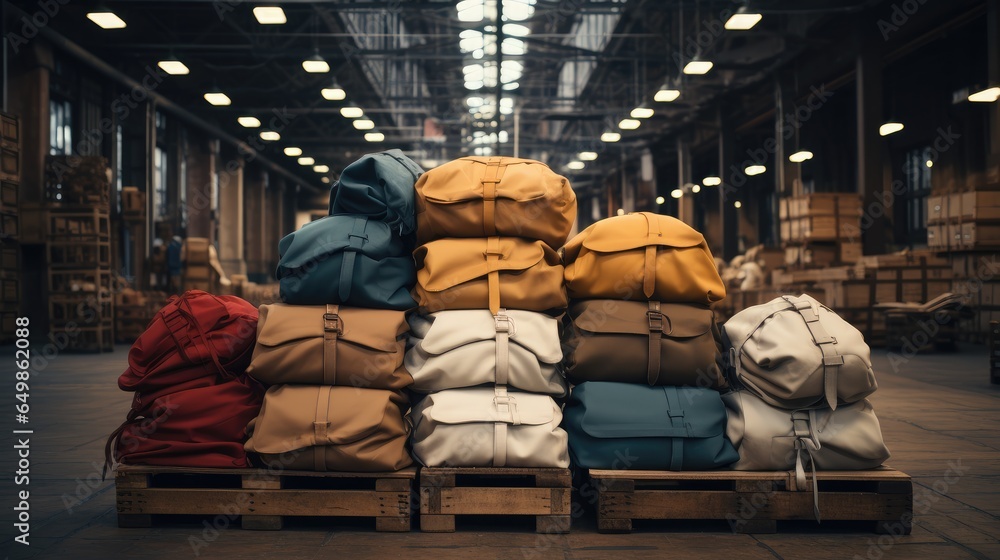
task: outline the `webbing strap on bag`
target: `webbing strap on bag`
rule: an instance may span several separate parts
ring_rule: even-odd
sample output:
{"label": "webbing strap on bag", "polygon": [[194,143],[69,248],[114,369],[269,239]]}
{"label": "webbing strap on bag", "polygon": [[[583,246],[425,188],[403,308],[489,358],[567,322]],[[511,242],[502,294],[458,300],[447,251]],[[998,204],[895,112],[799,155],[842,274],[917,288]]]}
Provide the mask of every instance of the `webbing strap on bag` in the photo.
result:
{"label": "webbing strap on bag", "polygon": [[365,230],[368,222],[367,218],[356,217],[352,229],[348,237],[349,245],[344,252],[344,259],[342,263],[338,293],[341,302],[347,302],[351,294],[357,253],[362,249],[364,244],[369,241]]}
{"label": "webbing strap on bag", "polygon": [[[644,261],[643,292],[647,299],[651,298],[655,290],[656,276],[656,256],[658,245],[653,244],[649,244],[645,246]],[[662,237],[662,233],[659,230],[657,222],[642,214],[646,220],[648,225],[648,238],[657,237]]]}
{"label": "webbing strap on bag", "polygon": [[815,462],[812,453],[820,451],[821,445],[815,432],[816,416],[816,410],[800,410],[792,413],[791,417],[793,425],[794,439],[796,487],[803,490],[807,484],[804,466],[803,453],[808,455],[812,473],[812,486],[814,506],[814,515],[818,523],[820,520],[819,496]]}
{"label": "webbing strap on bag", "polygon": [[516,326],[512,317],[506,314],[506,309],[502,308],[494,315],[496,335],[495,355],[496,359],[495,376],[495,383],[498,385],[508,385],[510,364],[509,357],[509,343],[510,337],[516,334]]}
{"label": "webbing strap on bag", "polygon": [[[661,364],[661,350],[660,345],[662,334],[670,334],[672,331],[672,324],[669,318],[660,311],[660,302],[654,301],[648,303],[649,308],[646,314],[648,322],[649,333],[648,338],[647,373],[647,381],[650,386],[656,385],[659,376]],[[669,326],[668,330],[664,331],[664,320]]]}
{"label": "webbing strap on bag", "polygon": [[343,334],[343,324],[339,314],[339,305],[333,304],[327,304],[326,311],[323,316],[324,331],[323,352],[323,382],[327,385],[337,385],[337,355],[338,337]]}
{"label": "webbing strap on bag", "polygon": [[801,315],[814,342],[819,348],[823,357],[824,393],[828,406],[833,410],[837,409],[838,377],[839,367],[845,364],[843,355],[839,354],[835,348],[837,340],[829,335],[820,322],[818,312],[808,300],[791,296],[782,297]]}
{"label": "webbing strap on bag", "polygon": [[497,195],[497,188],[507,166],[501,164],[502,157],[490,157],[487,162],[487,166],[482,180],[483,190],[483,209],[484,229],[486,236],[493,236],[497,234],[495,216],[495,206]]}
{"label": "webbing strap on bag", "polygon": [[313,449],[314,463],[314,470],[321,472],[327,471],[327,467],[325,453],[325,449],[329,439],[328,433],[329,427],[329,415],[330,399],[332,390],[332,386],[323,386],[318,392],[314,422],[313,424],[315,445]]}
{"label": "webbing strap on bag", "polygon": [[[678,391],[676,387],[670,386],[664,386],[663,390],[667,400],[668,410],[668,414],[672,428],[679,429],[687,429],[684,420],[685,411],[681,405]],[[678,471],[682,470],[683,460],[683,447],[686,437],[679,437],[675,435],[671,439],[671,454],[669,470],[674,471]]]}
{"label": "webbing strap on bag", "polygon": [[494,401],[497,417],[494,423],[494,449],[492,466],[497,467],[506,466],[507,458],[507,429],[508,424],[517,426],[521,424],[516,400],[508,395],[506,386],[496,385]]}
{"label": "webbing strap on bag", "polygon": [[500,238],[496,236],[491,236],[487,238],[487,249],[485,255],[487,261],[488,303],[491,313],[495,315],[499,314],[500,306],[499,262],[502,258],[502,253],[500,247]]}

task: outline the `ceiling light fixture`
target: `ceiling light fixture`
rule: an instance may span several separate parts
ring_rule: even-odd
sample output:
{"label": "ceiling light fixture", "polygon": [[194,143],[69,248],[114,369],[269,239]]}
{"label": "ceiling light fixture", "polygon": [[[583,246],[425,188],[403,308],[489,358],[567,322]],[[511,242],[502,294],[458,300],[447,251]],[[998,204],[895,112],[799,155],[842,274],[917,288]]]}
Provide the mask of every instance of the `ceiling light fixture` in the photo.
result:
{"label": "ceiling light fixture", "polygon": [[661,205],[665,203],[665,198],[662,196],[657,196],[655,200],[656,204]]}
{"label": "ceiling light fixture", "polygon": [[384,133],[378,132],[369,132],[364,135],[365,140],[368,142],[380,142],[384,141],[385,137]]}
{"label": "ceiling light fixture", "polygon": [[325,184],[329,184],[331,181],[329,177],[322,177],[321,180],[321,182]]}
{"label": "ceiling light fixture", "polygon": [[714,176],[709,176],[702,179],[702,184],[707,187],[712,186],[716,186],[721,185],[722,181],[720,177]]}
{"label": "ceiling light fixture", "polygon": [[297,163],[304,166],[308,166],[312,165],[316,162],[315,161],[313,157],[302,157],[298,158]]}
{"label": "ceiling light fixture", "polygon": [[701,190],[701,185],[695,184],[691,186],[691,192],[696,194],[700,192]]}
{"label": "ceiling light fixture", "polygon": [[327,165],[315,165],[313,168],[314,171],[318,173],[325,173],[329,172],[329,166]]}
{"label": "ceiling light fixture", "polygon": [[334,80],[330,87],[324,88],[321,90],[321,94],[324,99],[332,101],[338,101],[346,99],[346,91]]}
{"label": "ceiling light fixture", "polygon": [[598,153],[591,151],[585,151],[578,153],[578,158],[582,161],[595,161],[598,157]]}
{"label": "ceiling light fixture", "polygon": [[280,136],[279,132],[266,130],[260,132],[260,139],[267,141],[275,141],[280,140]]}
{"label": "ceiling light fixture", "polygon": [[616,132],[604,132],[599,139],[603,142],[610,143],[618,142],[621,138],[621,134]]}
{"label": "ceiling light fixture", "polygon": [[86,17],[103,29],[120,29],[126,27],[126,23],[121,18],[111,11],[96,11],[94,12],[87,12]]}
{"label": "ceiling light fixture", "polygon": [[673,102],[681,95],[679,90],[669,88],[664,85],[654,95],[654,101],[659,102]]}
{"label": "ceiling light fixture", "polygon": [[320,55],[317,48],[313,55],[302,62],[302,66],[305,71],[309,73],[326,73],[330,71],[330,66]]}
{"label": "ceiling light fixture", "polygon": [[730,30],[749,30],[762,20],[762,14],[750,12],[746,6],[742,6],[726,21],[724,28]]}
{"label": "ceiling light fixture", "polygon": [[758,165],[753,165],[749,166],[744,169],[744,173],[748,176],[754,176],[762,174],[766,171],[766,167],[763,165],[756,164]]}
{"label": "ceiling light fixture", "polygon": [[256,128],[261,126],[261,122],[258,118],[251,116],[240,116],[237,120],[240,125],[247,128]]}
{"label": "ceiling light fixture", "polygon": [[349,106],[341,108],[340,112],[343,117],[352,119],[361,118],[364,114],[363,110],[359,107],[353,106]]}
{"label": "ceiling light fixture", "polygon": [[260,6],[253,8],[253,15],[260,24],[266,25],[285,24],[287,21],[284,11],[281,7],[273,6]]}
{"label": "ceiling light fixture", "polygon": [[621,120],[618,124],[619,128],[623,130],[633,130],[637,129],[641,125],[641,121],[635,119],[627,118]]}
{"label": "ceiling light fixture", "polygon": [[353,121],[353,126],[358,130],[370,130],[375,127],[375,123],[369,119],[365,118],[363,119],[358,119]]}
{"label": "ceiling light fixture", "polygon": [[215,106],[227,106],[231,104],[231,100],[226,94],[219,92],[211,92],[203,94],[206,101]]}
{"label": "ceiling light fixture", "polygon": [[695,75],[703,75],[709,72],[714,66],[712,62],[703,60],[693,59],[684,66],[683,71],[684,74]]}
{"label": "ceiling light fixture", "polygon": [[630,112],[630,116],[634,119],[644,119],[652,117],[654,114],[654,110],[651,108],[643,106],[640,106],[635,108]]}
{"label": "ceiling light fixture", "polygon": [[899,122],[886,122],[879,127],[879,132],[880,136],[887,136],[900,131],[904,128],[903,124]]}
{"label": "ceiling light fixture", "polygon": [[169,75],[187,75],[190,71],[188,67],[182,62],[178,60],[173,59],[169,60],[161,60],[156,65]]}
{"label": "ceiling light fixture", "polygon": [[971,102],[994,102],[1000,99],[1000,87],[992,87],[970,94],[967,99]]}
{"label": "ceiling light fixture", "polygon": [[585,168],[585,164],[581,161],[574,160],[567,163],[566,168],[572,170],[581,170]]}
{"label": "ceiling light fixture", "polygon": [[814,154],[811,152],[806,150],[802,150],[789,155],[789,161],[795,163],[801,163],[808,160],[812,159]]}
{"label": "ceiling light fixture", "polygon": [[741,201],[735,201],[734,203],[734,207],[738,209],[742,208],[742,204]]}
{"label": "ceiling light fixture", "polygon": [[678,199],[682,198],[683,194],[683,190],[678,188],[671,191],[670,196],[675,199]]}
{"label": "ceiling light fixture", "polygon": [[621,208],[617,209],[616,213],[618,216],[622,216],[626,214],[625,210]]}
{"label": "ceiling light fixture", "polygon": [[294,147],[286,147],[283,151],[286,156],[294,157],[301,156],[303,152],[302,148]]}

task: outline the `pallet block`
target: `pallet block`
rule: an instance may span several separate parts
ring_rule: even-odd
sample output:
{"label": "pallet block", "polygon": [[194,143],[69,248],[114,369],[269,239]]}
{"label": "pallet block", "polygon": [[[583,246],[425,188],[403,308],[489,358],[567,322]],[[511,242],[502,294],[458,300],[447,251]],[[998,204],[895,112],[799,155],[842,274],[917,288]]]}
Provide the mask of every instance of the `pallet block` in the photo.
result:
{"label": "pallet block", "polygon": [[374,517],[376,532],[408,532],[411,528],[411,495],[416,469],[412,467],[395,472],[378,473],[288,471],[272,471],[268,469],[210,469],[170,467],[120,466],[116,473],[116,495],[119,527],[151,527],[153,515],[215,515],[240,516],[243,529],[256,530],[282,530],[284,517],[293,516],[328,517]]}
{"label": "pallet block", "polygon": [[422,468],[420,474],[420,527],[423,532],[455,532],[456,516],[471,515],[520,515],[535,516],[537,533],[569,533],[572,483],[569,469],[549,468],[485,468]]}
{"label": "pallet block", "polygon": [[[812,473],[807,473],[808,480],[804,488],[797,488],[794,471],[759,472],[727,471],[686,472],[602,470],[590,469],[589,475],[598,491],[598,531],[604,533],[631,533],[633,519],[707,519],[728,521],[733,531],[739,533],[775,533],[780,520],[813,520]],[[910,533],[912,517],[912,484],[909,475],[887,467],[863,471],[817,471],[821,517],[823,521],[872,521],[874,532]]]}

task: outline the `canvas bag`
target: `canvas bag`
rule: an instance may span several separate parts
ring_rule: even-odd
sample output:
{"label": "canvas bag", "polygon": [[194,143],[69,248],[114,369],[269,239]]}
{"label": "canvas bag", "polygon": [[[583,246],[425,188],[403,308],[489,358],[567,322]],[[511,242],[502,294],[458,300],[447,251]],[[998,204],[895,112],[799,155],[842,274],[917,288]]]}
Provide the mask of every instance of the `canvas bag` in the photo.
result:
{"label": "canvas bag", "polygon": [[565,243],[576,218],[577,203],[575,194],[566,178],[555,173],[545,164],[534,160],[508,157],[463,157],[428,171],[416,182],[418,237],[418,244],[444,238],[507,236],[541,240],[555,250]]}
{"label": "canvas bag", "polygon": [[574,384],[590,381],[607,381],[661,385],[704,387],[722,389],[728,386],[722,371],[721,341],[713,310],[701,305],[611,300],[581,300],[571,303],[567,314],[568,326],[564,331],[566,377]]}
{"label": "canvas bag", "polygon": [[276,273],[277,278],[280,282],[280,296],[285,303],[300,305],[320,305],[330,303],[385,309],[406,310],[416,305],[409,293],[415,281],[415,269],[408,249],[402,240],[393,233],[387,224],[358,216],[329,216],[309,223],[283,238],[279,244],[280,258]]}
{"label": "canvas bag", "polygon": [[414,251],[417,269],[417,284],[414,292],[420,306],[429,312],[456,309],[488,309],[495,315],[501,307],[543,312],[548,310],[565,308],[567,301],[562,279],[563,269],[558,254],[543,242],[509,237],[488,237],[490,238],[442,239],[425,244]]}
{"label": "canvas bag", "polygon": [[330,304],[323,306],[296,306],[284,304],[260,305],[256,346],[247,373],[262,382],[271,385],[286,383],[351,386],[377,389],[400,390],[412,384],[412,378],[402,366],[408,328],[404,311],[360,308]]}
{"label": "canvas bag", "polygon": [[537,312],[501,309],[496,316],[485,310],[450,310],[426,315],[412,314],[409,319],[411,330],[405,361],[406,370],[413,376],[413,391],[424,393],[487,384],[499,384],[526,391],[549,394],[558,397],[566,394],[567,387],[559,366],[562,356],[556,319]]}
{"label": "canvas bag", "polygon": [[768,404],[749,391],[739,390],[722,395],[728,414],[727,436],[738,449],[740,458],[731,468],[753,471],[795,470],[797,487],[807,488],[805,468],[808,464],[813,472],[814,514],[819,521],[818,486],[815,475],[816,470],[859,470],[877,468],[891,456],[883,441],[879,422],[869,401],[865,399],[841,406],[835,411],[830,409],[788,410],[777,408]]}
{"label": "canvas bag", "polygon": [[416,229],[414,189],[414,184],[423,172],[422,168],[397,149],[367,154],[344,168],[338,180],[331,189],[329,215],[354,215],[363,216],[385,223],[400,237],[411,240]]}
{"label": "canvas bag", "polygon": [[564,248],[565,278],[569,296],[574,299],[620,299],[638,301],[652,300],[674,303],[695,303],[707,305],[725,298],[726,291],[712,255],[702,234],[676,218],[648,212],[641,212],[603,219],[591,225],[568,242]]}
{"label": "canvas bag", "polygon": [[246,428],[250,437],[245,444],[246,451],[258,454],[263,463],[275,462],[290,470],[380,472],[396,471],[413,464],[406,447],[409,430],[401,412],[406,406],[406,397],[401,392],[349,387],[298,385],[278,385],[268,389],[259,415]]}
{"label": "canvas bag", "polygon": [[505,387],[478,387],[447,390],[429,394],[414,405],[410,413],[413,424],[413,456],[426,467],[544,467],[565,468],[569,466],[566,432],[558,426],[563,417],[558,406],[550,396],[523,392],[507,391]]}
{"label": "canvas bag", "polygon": [[109,436],[105,446],[106,467],[114,461],[131,464],[219,468],[247,467],[248,463],[243,447],[245,425],[260,409],[264,388],[244,374],[253,349],[258,314],[257,308],[235,296],[216,296],[197,289],[170,297],[129,349],[128,367],[118,379],[119,389],[134,393],[132,404],[123,424]]}
{"label": "canvas bag", "polygon": [[646,385],[606,382],[587,382],[574,386],[565,409],[563,426],[569,434],[570,453],[574,464],[583,468],[653,470],[702,470],[723,467],[738,460],[738,454],[726,436],[726,411],[718,392],[705,388],[664,386],[652,387]]}
{"label": "canvas bag", "polygon": [[723,327],[728,346],[728,363],[735,382],[751,391],[771,405],[791,409],[827,406],[835,410],[839,403],[852,403],[865,398],[877,389],[870,359],[870,350],[861,333],[837,314],[808,295],[782,296],[767,303],[747,308],[730,318]]}

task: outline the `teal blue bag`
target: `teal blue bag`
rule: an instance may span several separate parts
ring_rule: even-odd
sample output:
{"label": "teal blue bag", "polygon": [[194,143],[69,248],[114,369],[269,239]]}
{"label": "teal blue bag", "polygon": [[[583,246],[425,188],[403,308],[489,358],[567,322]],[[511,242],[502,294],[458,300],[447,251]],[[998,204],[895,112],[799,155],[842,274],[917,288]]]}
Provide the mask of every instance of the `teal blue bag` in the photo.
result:
{"label": "teal blue bag", "polygon": [[609,382],[585,382],[574,387],[564,411],[563,428],[568,432],[571,463],[583,468],[645,470],[700,470],[724,467],[738,460],[739,454],[726,436],[727,412],[718,392],[707,388],[691,387],[655,386]]}
{"label": "teal blue bag", "polygon": [[361,215],[383,222],[412,246],[416,229],[414,186],[423,169],[397,149],[365,155],[345,168],[331,189],[329,215]]}
{"label": "teal blue bag", "polygon": [[372,308],[406,310],[417,306],[410,294],[416,280],[415,266],[410,252],[400,238],[393,233],[387,224],[363,216],[327,216],[307,224],[297,231],[286,236],[279,242],[279,260],[276,276],[280,283],[280,296],[285,303],[303,305],[341,304]]}

